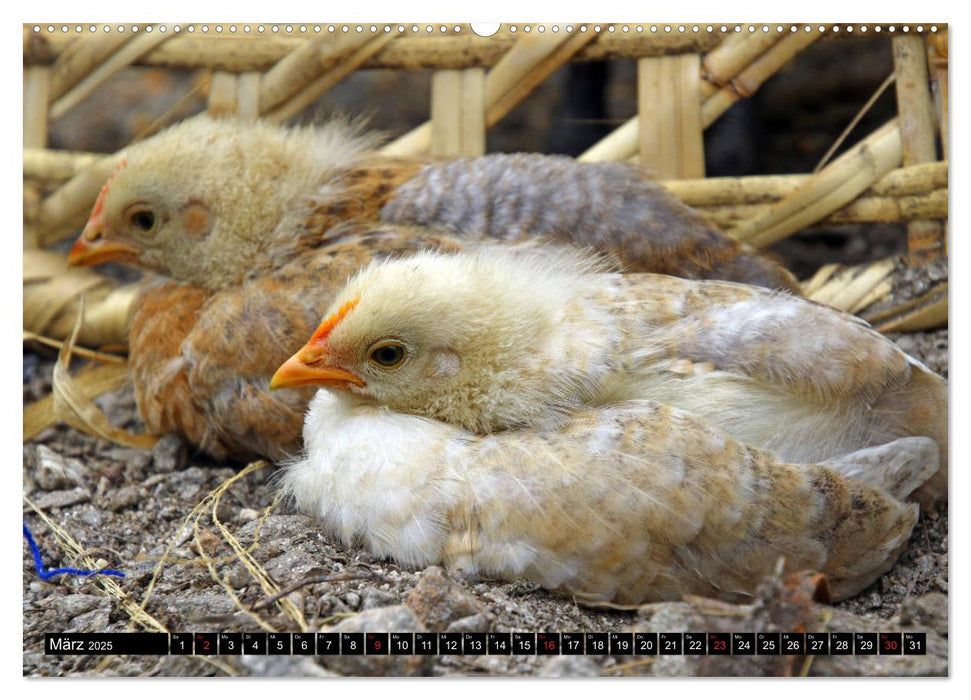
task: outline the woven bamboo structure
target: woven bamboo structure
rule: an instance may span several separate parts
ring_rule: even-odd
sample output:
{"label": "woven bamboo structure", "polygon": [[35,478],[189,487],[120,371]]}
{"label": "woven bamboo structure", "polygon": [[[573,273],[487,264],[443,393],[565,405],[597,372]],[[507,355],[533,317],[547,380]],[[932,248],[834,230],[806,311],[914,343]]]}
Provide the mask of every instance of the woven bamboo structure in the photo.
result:
{"label": "woven bamboo structure", "polygon": [[[77,233],[118,156],[48,150],[48,122],[66,113],[130,65],[206,71],[207,111],[285,123],[354,71],[374,68],[433,69],[428,120],[386,145],[387,154],[477,155],[485,151],[485,133],[555,70],[569,61],[604,61],[629,57],[637,60],[638,113],[581,156],[581,160],[636,160],[652,168],[672,192],[725,232],[756,247],[765,247],[808,227],[841,223],[907,222],[912,261],[938,260],[946,255],[948,118],[947,25],[867,25],[866,32],[892,36],[898,117],[867,135],[816,174],[706,179],[702,135],[734,102],[754,94],[762,83],[813,42],[837,36],[844,42],[865,34],[862,27],[803,25],[507,25],[490,38],[477,37],[467,25],[293,25],[253,25],[109,26],[24,26],[24,339],[55,344],[70,334],[81,294],[88,295],[80,342],[92,348],[124,344],[124,321],[134,295],[133,287],[116,285],[89,271],[71,271],[45,248]],[[881,263],[850,270],[823,269],[805,285],[812,297],[864,315],[868,305],[888,292],[890,267]],[[927,328],[946,322],[946,282],[913,307],[883,316],[885,330]]]}

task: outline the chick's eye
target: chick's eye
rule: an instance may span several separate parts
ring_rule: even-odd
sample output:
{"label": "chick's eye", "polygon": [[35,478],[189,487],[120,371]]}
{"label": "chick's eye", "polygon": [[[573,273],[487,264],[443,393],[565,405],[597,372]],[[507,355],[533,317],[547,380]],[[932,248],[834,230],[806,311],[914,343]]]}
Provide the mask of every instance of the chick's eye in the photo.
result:
{"label": "chick's eye", "polygon": [[132,224],[144,232],[149,232],[155,227],[156,219],[155,214],[150,210],[139,210],[131,215],[131,220]]}
{"label": "chick's eye", "polygon": [[406,352],[404,346],[398,343],[390,342],[380,344],[372,348],[368,354],[369,360],[382,367],[388,369],[397,367],[404,361]]}

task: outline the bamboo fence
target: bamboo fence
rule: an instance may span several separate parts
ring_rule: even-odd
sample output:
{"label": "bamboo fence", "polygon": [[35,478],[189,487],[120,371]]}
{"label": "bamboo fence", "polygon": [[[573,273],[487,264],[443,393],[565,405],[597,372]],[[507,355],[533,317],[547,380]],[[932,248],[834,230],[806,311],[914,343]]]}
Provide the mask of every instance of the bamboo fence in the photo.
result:
{"label": "bamboo fence", "polygon": [[[129,25],[123,33],[114,26],[23,26],[24,84],[24,340],[56,346],[70,336],[84,295],[84,322],[77,328],[78,343],[91,349],[123,345],[135,286],[116,284],[89,270],[67,270],[63,257],[42,249],[77,234],[118,156],[48,150],[48,123],[71,110],[130,65],[203,70],[208,112],[286,122],[357,69],[433,69],[429,119],[383,147],[386,154],[480,155],[485,150],[485,133],[559,67],[570,61],[637,60],[638,113],[581,156],[580,161],[635,160],[655,171],[666,187],[730,236],[762,249],[806,228],[845,223],[907,222],[911,262],[937,261],[946,255],[948,116],[947,25],[867,25],[868,33],[891,36],[898,117],[864,137],[838,158],[813,174],[706,179],[701,134],[734,103],[751,95],[800,52],[818,40],[864,36],[862,27],[787,25],[685,25],[530,25],[506,26],[489,38],[476,36],[467,25],[276,25],[233,25]],[[804,285],[808,296],[859,314],[890,291],[888,262],[844,270],[826,267]],[[921,329],[947,323],[946,282],[904,308],[893,309],[872,320],[884,329]]]}

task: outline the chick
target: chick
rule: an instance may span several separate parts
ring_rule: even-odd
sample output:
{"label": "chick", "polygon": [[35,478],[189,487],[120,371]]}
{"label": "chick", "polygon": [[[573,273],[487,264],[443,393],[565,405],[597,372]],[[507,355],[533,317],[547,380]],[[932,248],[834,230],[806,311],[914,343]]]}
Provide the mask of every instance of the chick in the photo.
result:
{"label": "chick", "polygon": [[274,270],[299,255],[350,234],[361,225],[395,227],[422,233],[515,240],[546,238],[593,247],[617,256],[628,269],[663,272],[690,277],[731,279],[797,291],[795,279],[776,264],[714,230],[639,169],[618,163],[581,163],[565,157],[521,154],[487,156],[444,161],[382,157],[371,151],[379,139],[339,120],[320,127],[286,129],[261,122],[215,120],[204,116],[190,119],[130,148],[100,194],[88,222],[69,255],[73,264],[95,264],[113,259],[208,289],[224,289],[268,270]]}
{"label": "chick", "polygon": [[791,295],[728,282],[685,280],[662,275],[601,273],[588,259],[563,250],[487,248],[456,254],[424,252],[403,259],[372,264],[348,283],[309,342],[278,370],[270,387],[330,384],[391,410],[439,419],[478,434],[531,427],[554,430],[575,411],[632,399],[648,399],[677,406],[742,442],[773,451],[782,462],[814,463],[905,436],[928,436],[940,446],[942,470],[920,493],[930,501],[946,495],[947,383],[857,318]]}
{"label": "chick", "polygon": [[483,237],[516,240],[542,236],[596,247],[634,269],[659,270],[691,276],[724,276],[782,288],[796,288],[790,273],[705,226],[698,217],[637,170],[620,164],[580,164],[567,158],[521,155],[442,161],[380,157],[371,151],[377,140],[339,121],[319,127],[287,129],[259,122],[222,121],[203,117],[188,120],[128,149],[124,161],[105,186],[68,259],[75,266],[117,261],[155,273],[135,306],[128,348],[137,403],[149,433],[175,433],[216,458],[280,458],[299,448],[302,416],[312,391],[270,396],[266,389],[273,371],[309,334],[349,275],[372,259],[430,248],[456,251]]}
{"label": "chick", "polygon": [[457,426],[368,403],[351,393],[323,388],[310,403],[304,429],[306,456],[291,463],[280,475],[280,485],[299,510],[321,519],[326,529],[348,545],[364,545],[374,556],[394,558],[402,566],[419,567],[439,563],[465,576],[531,580],[543,587],[591,600],[630,604],[675,599],[690,593],[734,601],[749,598],[782,556],[788,571],[811,569],[826,573],[836,599],[854,595],[891,567],[905,545],[918,515],[918,506],[902,501],[937,469],[937,446],[928,438],[905,438],[821,464],[786,464],[768,452],[743,445],[680,409],[648,401],[628,401],[574,413],[555,431],[529,429],[477,436]]}

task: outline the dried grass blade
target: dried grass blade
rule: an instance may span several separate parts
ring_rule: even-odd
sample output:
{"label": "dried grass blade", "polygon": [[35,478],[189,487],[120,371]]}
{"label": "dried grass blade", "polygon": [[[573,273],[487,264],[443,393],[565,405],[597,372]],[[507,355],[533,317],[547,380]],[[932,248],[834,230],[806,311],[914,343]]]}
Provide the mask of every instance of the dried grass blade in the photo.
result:
{"label": "dried grass blade", "polygon": [[74,377],[70,376],[69,367],[71,353],[82,324],[83,314],[83,299],[82,301],[78,321],[70,339],[62,349],[58,356],[58,360],[54,367],[52,385],[54,414],[56,418],[87,434],[111,442],[138,449],[150,449],[158,441],[158,435],[136,435],[112,425],[98,407],[87,396]]}
{"label": "dried grass blade", "polygon": [[[85,397],[89,400],[106,392],[123,386],[127,379],[128,367],[112,364],[85,368],[74,377],[74,382]],[[29,441],[42,431],[58,422],[58,418],[54,412],[54,399],[51,395],[30,404],[23,409],[23,442]]]}

